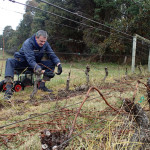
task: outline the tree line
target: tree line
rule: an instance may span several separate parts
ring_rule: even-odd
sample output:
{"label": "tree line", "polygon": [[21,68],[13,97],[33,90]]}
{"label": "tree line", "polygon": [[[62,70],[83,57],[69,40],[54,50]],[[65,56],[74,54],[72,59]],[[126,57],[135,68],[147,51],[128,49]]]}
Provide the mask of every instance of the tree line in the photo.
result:
{"label": "tree line", "polygon": [[[20,49],[24,41],[38,30],[42,29],[47,31],[49,36],[48,42],[50,42],[53,49],[58,52],[95,54],[99,55],[99,59],[101,60],[103,55],[108,54],[121,54],[123,55],[130,54],[131,50],[132,42],[132,37],[135,33],[149,39],[150,32],[148,28],[150,24],[149,14],[150,14],[150,0],[56,0],[45,0],[47,3],[45,3],[40,0],[28,0],[26,3],[25,12],[23,16],[23,20],[19,24],[16,30],[13,30],[11,26],[7,26],[4,28],[3,35],[0,35],[0,45],[2,45],[2,38],[4,38],[5,44],[5,51],[12,54]],[[51,3],[58,7],[53,6],[48,4]]]}

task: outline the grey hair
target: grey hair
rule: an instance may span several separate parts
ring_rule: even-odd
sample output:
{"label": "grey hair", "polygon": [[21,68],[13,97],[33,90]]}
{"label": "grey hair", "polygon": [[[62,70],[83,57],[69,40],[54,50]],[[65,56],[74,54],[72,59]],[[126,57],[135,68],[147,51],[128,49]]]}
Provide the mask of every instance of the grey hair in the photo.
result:
{"label": "grey hair", "polygon": [[42,36],[45,38],[49,37],[48,36],[47,32],[43,30],[38,30],[40,31],[36,32],[36,36],[38,39],[41,35]]}

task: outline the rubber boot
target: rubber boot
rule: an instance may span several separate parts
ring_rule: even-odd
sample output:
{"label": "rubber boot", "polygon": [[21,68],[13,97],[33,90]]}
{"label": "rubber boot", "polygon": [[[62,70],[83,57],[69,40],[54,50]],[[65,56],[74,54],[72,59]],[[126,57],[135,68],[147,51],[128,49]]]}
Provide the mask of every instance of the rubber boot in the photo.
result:
{"label": "rubber boot", "polygon": [[6,90],[4,95],[4,99],[7,100],[9,100],[13,94],[12,90],[13,86],[13,84],[11,83],[6,83]]}
{"label": "rubber boot", "polygon": [[37,88],[45,92],[54,92],[50,89],[49,89],[45,86],[45,82],[42,82],[41,80],[39,87]]}

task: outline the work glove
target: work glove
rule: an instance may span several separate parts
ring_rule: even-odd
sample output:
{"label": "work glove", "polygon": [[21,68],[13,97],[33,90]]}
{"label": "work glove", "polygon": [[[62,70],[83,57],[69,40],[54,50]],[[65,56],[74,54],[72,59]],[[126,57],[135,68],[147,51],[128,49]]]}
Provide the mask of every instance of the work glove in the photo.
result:
{"label": "work glove", "polygon": [[42,69],[43,68],[39,67],[37,68],[36,68],[34,72],[35,72],[36,75],[41,75],[42,73]]}
{"label": "work glove", "polygon": [[52,78],[56,75],[52,72],[44,72],[44,76],[46,76],[50,78]]}
{"label": "work glove", "polygon": [[62,73],[62,67],[60,63],[58,66],[58,69],[56,74],[59,75]]}

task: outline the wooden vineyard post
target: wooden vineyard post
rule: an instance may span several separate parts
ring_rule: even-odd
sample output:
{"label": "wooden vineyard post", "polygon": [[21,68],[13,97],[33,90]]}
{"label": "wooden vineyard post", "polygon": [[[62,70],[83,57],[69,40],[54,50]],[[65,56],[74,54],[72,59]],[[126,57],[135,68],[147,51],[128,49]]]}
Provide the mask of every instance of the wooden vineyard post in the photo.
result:
{"label": "wooden vineyard post", "polygon": [[90,68],[88,64],[86,67],[85,73],[86,75],[86,86],[89,87],[89,76]]}
{"label": "wooden vineyard post", "polygon": [[104,80],[104,83],[108,75],[108,70],[106,66],[105,68],[105,76],[103,80]]}
{"label": "wooden vineyard post", "polygon": [[124,107],[125,111],[130,113],[130,115],[133,115],[133,121],[134,119],[137,125],[135,127],[135,131],[131,138],[130,137],[130,142],[127,148],[127,150],[133,150],[137,149],[137,146],[139,150],[145,150],[146,147],[149,146],[150,140],[150,130],[149,119],[147,115],[140,105],[141,104],[136,104],[128,99],[125,99],[123,102]]}

